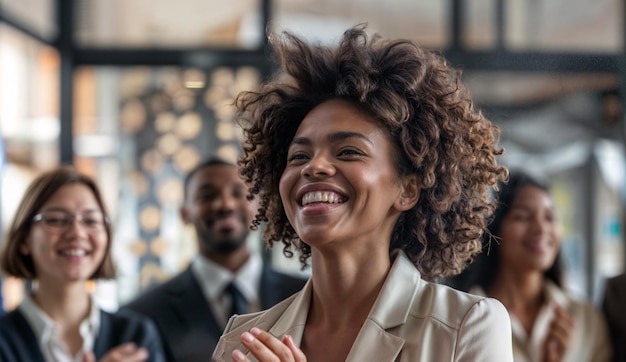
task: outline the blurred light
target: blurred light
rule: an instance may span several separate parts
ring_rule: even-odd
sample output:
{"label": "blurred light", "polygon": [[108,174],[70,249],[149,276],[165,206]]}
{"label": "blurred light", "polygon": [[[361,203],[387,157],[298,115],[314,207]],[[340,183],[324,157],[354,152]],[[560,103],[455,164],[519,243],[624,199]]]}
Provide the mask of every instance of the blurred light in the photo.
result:
{"label": "blurred light", "polygon": [[186,88],[195,89],[200,89],[204,88],[205,82],[203,81],[187,81],[185,82],[185,86]]}
{"label": "blurred light", "polygon": [[106,135],[82,135],[84,136],[79,136],[74,139],[74,152],[78,155],[88,157],[96,157],[107,156],[115,154],[118,152],[119,146],[117,141],[114,137]]}
{"label": "blurred light", "polygon": [[609,187],[622,193],[625,182],[624,180],[626,171],[624,166],[626,162],[622,145],[618,142],[607,140],[602,140],[596,143],[594,150],[598,163],[601,174]]}
{"label": "blurred light", "polygon": [[51,117],[40,117],[32,119],[32,122],[28,130],[23,129],[26,135],[30,135],[30,139],[36,142],[43,142],[52,141],[56,140],[59,136],[60,132],[60,124],[58,118],[49,116]]}

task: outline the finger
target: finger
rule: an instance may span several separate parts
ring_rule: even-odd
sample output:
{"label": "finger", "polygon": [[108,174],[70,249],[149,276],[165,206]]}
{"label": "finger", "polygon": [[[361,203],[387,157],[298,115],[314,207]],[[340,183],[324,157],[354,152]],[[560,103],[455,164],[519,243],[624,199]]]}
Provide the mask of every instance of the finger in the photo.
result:
{"label": "finger", "polygon": [[302,362],[302,361],[306,361],[306,357],[300,348],[297,347],[294,342],[292,337],[288,335],[285,335],[282,339],[282,341],[291,351],[294,357],[295,361]]}
{"label": "finger", "polygon": [[242,335],[241,340],[244,345],[249,351],[253,355],[260,361],[277,361],[290,362],[295,360],[289,348],[281,341],[269,333],[253,327],[249,332],[244,332]]}
{"label": "finger", "polygon": [[127,355],[121,360],[119,361],[128,362],[142,362],[147,360],[149,356],[149,354],[146,348],[138,348],[133,352]]}
{"label": "finger", "polygon": [[554,341],[555,340],[548,339],[546,343],[545,353],[544,360],[546,362],[555,362],[560,361],[560,352],[558,342]]}
{"label": "finger", "polygon": [[575,327],[575,322],[571,315],[566,311],[561,308],[556,309],[555,317],[552,322],[550,328],[548,335],[549,335],[549,338],[555,338],[565,347],[569,344],[573,331]]}
{"label": "finger", "polygon": [[137,348],[136,344],[131,342],[127,342],[127,343],[122,344],[115,347],[108,351],[107,355],[109,355],[112,357],[118,358],[132,353],[137,350]]}
{"label": "finger", "polygon": [[84,353],[83,358],[83,362],[96,362],[94,353],[90,351],[88,351]]}
{"label": "finger", "polygon": [[233,361],[240,362],[242,362],[249,361],[245,354],[242,352],[238,350],[234,350],[232,353],[232,355]]}
{"label": "finger", "polygon": [[565,309],[559,306],[555,307],[555,311],[559,324],[563,325],[566,328],[573,328],[575,325],[575,320],[571,314]]}
{"label": "finger", "polygon": [[145,361],[149,356],[147,349],[139,347],[133,343],[125,343],[114,348],[108,351],[108,352],[99,362],[138,362]]}

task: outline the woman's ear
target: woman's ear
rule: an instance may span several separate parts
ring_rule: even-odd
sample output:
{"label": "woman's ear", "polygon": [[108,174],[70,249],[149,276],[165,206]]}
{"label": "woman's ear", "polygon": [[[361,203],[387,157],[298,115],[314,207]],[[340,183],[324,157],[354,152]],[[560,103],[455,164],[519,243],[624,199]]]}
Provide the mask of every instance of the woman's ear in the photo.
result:
{"label": "woman's ear", "polygon": [[408,210],[412,208],[418,203],[421,186],[418,174],[412,174],[410,175],[402,176],[402,191],[396,201],[395,205],[398,210],[403,211]]}

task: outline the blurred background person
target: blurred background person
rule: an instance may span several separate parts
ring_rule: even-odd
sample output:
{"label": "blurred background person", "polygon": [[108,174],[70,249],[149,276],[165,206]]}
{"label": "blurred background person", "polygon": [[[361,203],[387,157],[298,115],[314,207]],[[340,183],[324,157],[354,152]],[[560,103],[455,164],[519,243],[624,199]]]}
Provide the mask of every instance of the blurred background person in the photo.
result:
{"label": "blurred background person", "polygon": [[0,268],[8,275],[29,280],[34,288],[16,309],[0,317],[0,361],[117,361],[164,361],[163,354],[155,326],[147,318],[131,312],[109,313],[100,309],[88,291],[87,280],[115,278],[115,272],[111,257],[111,225],[97,185],[89,178],[68,167],[62,167],[43,174],[34,180],[26,191],[0,251]]}
{"label": "blurred background person", "polygon": [[606,280],[602,306],[603,311],[608,323],[609,329],[614,350],[614,361],[619,362],[626,362],[626,272]]}
{"label": "blurred background person", "polygon": [[2,295],[2,279],[0,276],[0,315],[4,314],[5,313],[4,308],[3,298]]}
{"label": "blurred background person", "polygon": [[559,258],[561,235],[552,198],[548,186],[541,180],[531,175],[518,171],[511,171],[508,183],[501,184],[497,196],[497,205],[482,252],[465,272],[452,279],[451,284],[462,290],[495,298],[501,301],[509,312],[512,321],[514,357],[516,362],[567,361],[610,361],[612,353],[606,322],[601,313],[592,304],[572,298],[563,288],[562,271]]}
{"label": "blurred background person", "polygon": [[169,360],[178,362],[208,361],[230,315],[257,311],[270,307],[300,290],[306,279],[280,273],[264,264],[260,255],[249,247],[247,240],[258,203],[247,199],[248,189],[240,177],[236,165],[217,159],[210,159],[196,167],[186,176],[184,202],[179,212],[184,222],[193,225],[197,237],[199,253],[186,270],[171,280],[144,293],[125,307],[149,316],[156,322]]}

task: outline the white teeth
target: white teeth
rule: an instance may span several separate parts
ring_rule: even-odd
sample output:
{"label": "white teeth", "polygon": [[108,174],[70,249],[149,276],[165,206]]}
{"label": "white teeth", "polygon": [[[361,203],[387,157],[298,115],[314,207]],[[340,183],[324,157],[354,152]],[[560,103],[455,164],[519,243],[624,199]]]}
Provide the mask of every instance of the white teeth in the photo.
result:
{"label": "white teeth", "polygon": [[71,256],[83,256],[87,254],[85,250],[81,249],[69,249],[67,250],[62,250],[60,253],[64,255]]}
{"label": "white teeth", "polygon": [[335,204],[344,202],[343,198],[339,195],[333,192],[327,191],[317,191],[313,192],[309,192],[303,195],[302,200],[302,205],[307,205],[313,203],[319,202]]}

